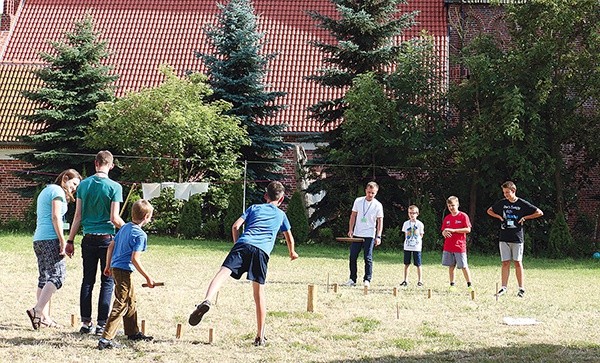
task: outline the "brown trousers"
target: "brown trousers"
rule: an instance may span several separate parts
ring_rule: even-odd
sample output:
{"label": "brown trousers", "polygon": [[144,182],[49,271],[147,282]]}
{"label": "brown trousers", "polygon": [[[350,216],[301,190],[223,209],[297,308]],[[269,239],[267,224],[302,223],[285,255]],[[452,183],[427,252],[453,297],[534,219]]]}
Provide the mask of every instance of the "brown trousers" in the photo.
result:
{"label": "brown trousers", "polygon": [[125,335],[134,335],[138,333],[139,329],[137,323],[137,313],[135,293],[131,278],[132,272],[112,267],[111,271],[115,283],[114,290],[115,298],[112,309],[110,314],[102,337],[111,340],[115,337],[119,324],[119,320],[122,316]]}

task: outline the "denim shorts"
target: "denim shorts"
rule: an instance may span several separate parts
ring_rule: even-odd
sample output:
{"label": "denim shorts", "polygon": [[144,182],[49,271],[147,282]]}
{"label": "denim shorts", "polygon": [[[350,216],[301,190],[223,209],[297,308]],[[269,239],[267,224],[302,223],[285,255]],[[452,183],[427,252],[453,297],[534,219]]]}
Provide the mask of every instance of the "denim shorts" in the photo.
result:
{"label": "denim shorts", "polygon": [[411,258],[412,256],[413,264],[418,267],[422,265],[421,256],[422,255],[421,251],[406,251],[405,249],[404,254],[404,264],[406,265],[410,265],[411,263]]}
{"label": "denim shorts", "polygon": [[269,259],[269,255],[262,250],[254,246],[247,243],[236,243],[223,262],[222,266],[231,270],[231,277],[239,280],[243,273],[247,272],[247,279],[261,284],[265,283],[267,272],[267,266]]}

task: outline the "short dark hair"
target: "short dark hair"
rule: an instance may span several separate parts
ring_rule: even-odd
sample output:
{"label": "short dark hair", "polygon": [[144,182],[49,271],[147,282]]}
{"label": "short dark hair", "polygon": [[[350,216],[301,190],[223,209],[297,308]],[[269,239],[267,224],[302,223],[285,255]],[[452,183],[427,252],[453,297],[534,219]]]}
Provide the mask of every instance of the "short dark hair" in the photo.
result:
{"label": "short dark hair", "polygon": [[281,182],[275,181],[273,181],[268,184],[267,189],[267,197],[268,197],[270,201],[276,201],[284,195],[285,189]]}
{"label": "short dark hair", "polygon": [[505,181],[501,186],[501,188],[505,189],[509,189],[515,192],[517,188],[515,183],[511,181]]}

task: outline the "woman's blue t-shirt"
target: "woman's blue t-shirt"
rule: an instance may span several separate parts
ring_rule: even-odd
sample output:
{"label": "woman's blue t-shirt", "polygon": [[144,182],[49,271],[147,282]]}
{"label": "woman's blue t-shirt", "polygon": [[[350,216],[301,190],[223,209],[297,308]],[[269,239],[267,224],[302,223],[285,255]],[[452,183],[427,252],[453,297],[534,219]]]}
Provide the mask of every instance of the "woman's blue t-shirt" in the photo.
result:
{"label": "woman's blue t-shirt", "polygon": [[60,206],[60,214],[61,219],[68,210],[65,191],[58,184],[51,184],[46,186],[38,196],[36,210],[37,215],[36,228],[33,238],[34,241],[57,239],[58,237],[52,223],[52,204],[53,200],[58,199],[61,201]]}

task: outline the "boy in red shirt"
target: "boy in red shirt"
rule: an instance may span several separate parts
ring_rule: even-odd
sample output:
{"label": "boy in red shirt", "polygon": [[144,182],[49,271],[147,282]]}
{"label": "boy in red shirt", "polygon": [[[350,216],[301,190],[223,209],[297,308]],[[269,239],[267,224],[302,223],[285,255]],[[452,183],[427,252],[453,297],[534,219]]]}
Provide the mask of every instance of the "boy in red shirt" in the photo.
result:
{"label": "boy in red shirt", "polygon": [[456,267],[462,269],[467,285],[469,291],[473,291],[470,272],[467,261],[466,238],[466,234],[471,232],[471,225],[470,220],[467,214],[458,210],[459,204],[458,198],[454,196],[450,196],[447,200],[447,206],[450,213],[443,219],[441,230],[445,239],[443,248],[442,265],[449,267],[449,277],[450,285],[449,290],[452,291],[456,289],[455,284],[455,276],[454,272]]}

